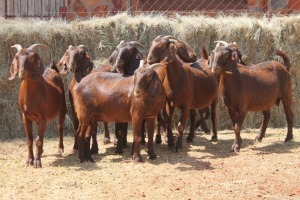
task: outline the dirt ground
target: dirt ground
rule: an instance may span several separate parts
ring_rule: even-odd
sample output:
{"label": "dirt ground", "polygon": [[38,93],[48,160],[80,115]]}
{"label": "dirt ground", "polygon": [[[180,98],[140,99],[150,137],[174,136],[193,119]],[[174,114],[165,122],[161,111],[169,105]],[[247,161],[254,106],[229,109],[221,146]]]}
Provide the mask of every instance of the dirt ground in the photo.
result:
{"label": "dirt ground", "polygon": [[[146,146],[142,146],[143,163],[133,163],[131,159],[130,148],[125,149],[124,155],[114,155],[115,147],[111,144],[102,146],[103,134],[97,136],[100,146],[100,154],[93,156],[95,163],[78,163],[77,154],[72,153],[73,137],[65,137],[65,152],[62,157],[55,154],[58,143],[56,139],[45,138],[44,151],[42,159],[43,168],[38,169],[25,165],[27,149],[25,140],[0,141],[0,199],[111,199],[300,199],[300,129],[294,129],[294,141],[283,143],[287,129],[268,129],[266,137],[261,143],[257,143],[253,140],[257,133],[257,129],[243,130],[242,136],[243,140],[243,147],[239,153],[234,153],[229,150],[234,138],[233,130],[219,131],[219,142],[209,142],[209,135],[198,133],[192,145],[184,142],[184,149],[178,153],[168,150],[167,144],[155,145],[155,150],[158,157],[155,161],[147,160]],[[129,141],[132,141],[132,135],[129,135]]]}

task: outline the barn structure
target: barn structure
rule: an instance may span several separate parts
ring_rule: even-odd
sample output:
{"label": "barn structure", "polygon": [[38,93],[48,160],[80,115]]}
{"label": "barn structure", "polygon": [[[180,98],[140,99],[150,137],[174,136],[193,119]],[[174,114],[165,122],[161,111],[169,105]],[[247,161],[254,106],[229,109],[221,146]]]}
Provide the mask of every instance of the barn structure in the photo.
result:
{"label": "barn structure", "polygon": [[0,0],[0,16],[7,18],[24,17],[33,17],[50,18],[54,17],[59,18],[61,17],[70,20],[77,18],[96,16],[104,16],[113,15],[119,12],[126,11],[132,14],[157,12],[172,13],[177,12],[182,14],[186,14],[199,11],[205,14],[213,15],[218,12],[221,11],[225,13],[238,13],[242,12],[262,14],[263,13],[279,13],[286,14],[294,12],[299,12],[300,8],[300,0],[218,0],[166,0],[162,1],[152,0],[21,0]]}

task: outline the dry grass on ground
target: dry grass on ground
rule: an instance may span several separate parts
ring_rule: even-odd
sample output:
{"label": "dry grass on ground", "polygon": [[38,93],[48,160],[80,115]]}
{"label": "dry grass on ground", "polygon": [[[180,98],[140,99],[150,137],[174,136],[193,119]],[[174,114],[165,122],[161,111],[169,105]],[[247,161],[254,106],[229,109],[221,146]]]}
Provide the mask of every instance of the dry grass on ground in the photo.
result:
{"label": "dry grass on ground", "polygon": [[[254,143],[253,139],[258,132],[257,129],[243,130],[243,148],[240,153],[233,153],[229,151],[233,137],[233,131],[219,131],[219,142],[209,142],[209,135],[198,133],[193,144],[184,144],[184,148],[179,154],[168,150],[167,145],[155,145],[155,149],[158,156],[157,160],[147,160],[146,147],[142,147],[142,155],[144,163],[132,163],[128,147],[123,156],[115,155],[113,145],[100,145],[100,154],[93,156],[96,163],[78,163],[77,155],[72,153],[73,137],[65,137],[65,152],[61,158],[55,154],[58,142],[54,139],[45,138],[44,153],[42,160],[43,168],[37,169],[25,166],[27,151],[25,140],[2,141],[0,145],[0,189],[1,199],[142,199],[281,199],[300,199],[300,129],[294,129],[294,141],[287,143],[282,143],[287,129],[267,129],[267,136],[262,143]],[[103,135],[99,135],[98,140],[101,144]],[[128,141],[132,140],[131,134]]]}

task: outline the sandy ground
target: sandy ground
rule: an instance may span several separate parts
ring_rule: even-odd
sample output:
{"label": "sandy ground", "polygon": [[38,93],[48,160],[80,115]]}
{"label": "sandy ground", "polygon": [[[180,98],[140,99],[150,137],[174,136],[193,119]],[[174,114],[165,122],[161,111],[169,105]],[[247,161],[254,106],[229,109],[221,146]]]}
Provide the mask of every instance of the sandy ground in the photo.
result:
{"label": "sandy ground", "polygon": [[[131,159],[130,148],[125,149],[124,155],[114,155],[115,147],[111,144],[102,146],[103,134],[97,136],[100,146],[100,154],[93,156],[95,163],[78,163],[77,155],[72,152],[73,137],[65,137],[65,152],[62,157],[56,154],[58,143],[56,139],[45,138],[44,151],[42,159],[43,167],[39,170],[25,164],[27,153],[26,141],[22,140],[0,141],[0,199],[143,199],[300,199],[300,129],[294,129],[294,141],[283,143],[287,129],[268,129],[266,138],[260,143],[253,142],[254,138],[259,131],[255,129],[243,130],[242,136],[243,140],[243,147],[239,153],[234,153],[229,150],[234,136],[231,130],[219,131],[219,142],[209,142],[209,135],[198,133],[193,144],[184,143],[184,149],[178,153],[168,150],[167,144],[155,145],[155,150],[158,157],[155,161],[147,160],[146,146],[142,146],[142,156],[145,163],[133,163]],[[132,141],[132,135],[129,135],[129,141]]]}

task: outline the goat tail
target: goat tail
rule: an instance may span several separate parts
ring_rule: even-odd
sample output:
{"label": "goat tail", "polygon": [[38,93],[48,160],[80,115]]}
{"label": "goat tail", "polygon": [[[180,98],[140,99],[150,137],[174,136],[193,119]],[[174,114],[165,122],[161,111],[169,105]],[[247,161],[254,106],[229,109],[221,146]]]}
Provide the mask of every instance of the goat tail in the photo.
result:
{"label": "goat tail", "polygon": [[54,61],[52,61],[50,65],[50,68],[54,70],[58,73],[60,73],[58,67],[57,69],[56,62]]}
{"label": "goat tail", "polygon": [[290,66],[291,68],[290,61],[290,60],[286,54],[279,50],[277,50],[276,49],[275,54],[282,57],[284,62],[284,66],[286,66],[286,68],[289,72],[290,70]]}
{"label": "goat tail", "polygon": [[208,57],[208,53],[205,47],[203,45],[202,47],[202,54],[201,58],[207,60],[208,60],[209,56]]}

